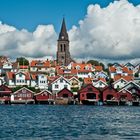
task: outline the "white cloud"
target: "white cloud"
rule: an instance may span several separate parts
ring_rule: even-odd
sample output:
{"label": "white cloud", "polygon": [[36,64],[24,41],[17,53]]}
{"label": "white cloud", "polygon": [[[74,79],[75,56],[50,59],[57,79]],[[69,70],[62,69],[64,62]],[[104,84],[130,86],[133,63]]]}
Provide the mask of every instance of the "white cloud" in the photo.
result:
{"label": "white cloud", "polygon": [[131,4],[126,0],[122,0],[120,1],[115,1],[105,8],[102,8],[98,5],[89,5],[87,10],[87,14],[84,19],[79,22],[79,27],[74,26],[69,32],[71,43],[71,51],[74,57],[83,58],[83,57],[109,59],[119,60],[126,59],[140,58],[140,6],[135,7],[135,6]]}
{"label": "white cloud", "polygon": [[[93,59],[112,60],[128,60],[132,59],[136,60],[136,59],[140,58],[140,6],[135,6],[130,3],[126,0],[119,0],[121,1],[116,1],[112,3],[108,6],[102,9],[99,5],[89,5],[87,9],[87,14],[84,19],[79,21],[79,26],[74,26],[69,30],[70,46],[70,50],[73,57],[77,59],[88,59],[95,58]],[[18,30],[14,27],[4,24],[0,23],[0,55],[6,55],[10,57],[17,57],[21,56],[32,57],[36,57],[55,56],[57,47],[57,36],[53,25],[39,25],[33,33],[29,32],[25,29],[21,30]]]}
{"label": "white cloud", "polygon": [[30,57],[38,57],[51,56],[55,56],[57,36],[55,31],[53,25],[39,25],[33,33],[31,33],[24,29],[19,31],[14,27],[0,23],[0,55],[4,55],[14,58],[21,56]]}

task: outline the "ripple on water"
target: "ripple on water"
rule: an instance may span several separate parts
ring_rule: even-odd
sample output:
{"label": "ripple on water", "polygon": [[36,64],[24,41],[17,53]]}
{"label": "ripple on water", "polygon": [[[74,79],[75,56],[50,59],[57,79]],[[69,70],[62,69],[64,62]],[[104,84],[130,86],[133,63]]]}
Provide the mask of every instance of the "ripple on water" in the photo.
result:
{"label": "ripple on water", "polygon": [[134,139],[139,139],[140,135],[139,131],[140,127],[140,107],[109,107],[87,106],[63,106],[31,105],[25,106],[27,105],[16,105],[12,106],[0,106],[1,113],[0,114],[0,140],[18,140],[22,139],[31,140],[40,140],[44,139],[51,140],[53,139],[58,140],[91,140],[95,139],[99,140],[106,139],[104,140]]}

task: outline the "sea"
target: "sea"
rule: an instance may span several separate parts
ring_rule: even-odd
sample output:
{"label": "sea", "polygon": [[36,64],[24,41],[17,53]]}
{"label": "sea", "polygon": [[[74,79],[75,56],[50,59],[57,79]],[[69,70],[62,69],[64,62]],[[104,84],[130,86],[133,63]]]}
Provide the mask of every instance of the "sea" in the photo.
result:
{"label": "sea", "polygon": [[0,140],[128,140],[140,140],[140,107],[128,106],[101,106],[67,105],[10,105],[0,105]]}

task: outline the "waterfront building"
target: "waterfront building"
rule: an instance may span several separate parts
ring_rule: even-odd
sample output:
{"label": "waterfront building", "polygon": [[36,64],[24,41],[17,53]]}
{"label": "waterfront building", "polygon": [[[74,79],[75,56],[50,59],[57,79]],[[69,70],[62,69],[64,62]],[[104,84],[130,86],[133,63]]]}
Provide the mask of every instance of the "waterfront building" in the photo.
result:
{"label": "waterfront building", "polygon": [[99,89],[98,89],[91,84],[87,85],[83,87],[78,91],[79,101],[84,104],[97,104],[98,100],[99,102],[99,97],[100,93]]}
{"label": "waterfront building", "polygon": [[25,87],[22,88],[11,94],[11,103],[15,104],[13,103],[18,104],[16,103],[20,104],[23,104],[34,103],[34,98],[33,98],[35,93],[27,88]]}
{"label": "waterfront building", "polygon": [[37,93],[34,95],[35,103],[38,104],[48,104],[54,101],[53,96],[51,92],[45,89],[46,90],[40,91],[42,92]]}
{"label": "waterfront building", "polygon": [[102,91],[103,102],[107,104],[108,105],[118,105],[119,103],[118,93],[116,89],[115,90],[112,86],[109,86],[105,87]]}

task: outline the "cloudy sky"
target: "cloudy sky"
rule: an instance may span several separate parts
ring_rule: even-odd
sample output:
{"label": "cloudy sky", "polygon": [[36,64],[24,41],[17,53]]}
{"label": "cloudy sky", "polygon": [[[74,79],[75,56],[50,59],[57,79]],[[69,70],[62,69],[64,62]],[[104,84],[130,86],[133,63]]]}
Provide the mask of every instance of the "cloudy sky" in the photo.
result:
{"label": "cloudy sky", "polygon": [[70,43],[70,47],[71,55],[76,59],[98,59],[110,61],[110,60],[114,61],[127,60],[125,61],[134,60],[139,60],[140,56],[140,5],[137,0],[129,0],[131,1],[123,0],[118,1],[110,0],[73,0],[69,1],[63,0],[29,0],[0,0],[0,55],[6,55],[11,58],[15,58],[21,56],[36,58],[40,57],[51,56],[55,57],[56,51],[56,47],[58,34],[60,29],[62,17],[65,16],[69,35]]}

